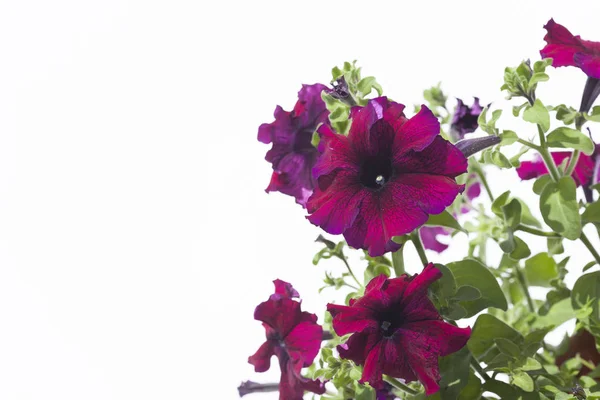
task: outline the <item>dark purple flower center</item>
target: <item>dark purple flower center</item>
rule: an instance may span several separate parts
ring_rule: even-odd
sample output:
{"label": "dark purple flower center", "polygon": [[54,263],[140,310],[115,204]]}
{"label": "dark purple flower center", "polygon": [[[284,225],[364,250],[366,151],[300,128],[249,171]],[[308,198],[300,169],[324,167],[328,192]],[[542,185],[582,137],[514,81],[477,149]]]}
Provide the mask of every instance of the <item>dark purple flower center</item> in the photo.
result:
{"label": "dark purple flower center", "polygon": [[392,337],[396,331],[401,325],[402,322],[397,313],[389,312],[385,312],[380,315],[378,319],[380,322],[379,326],[381,330],[382,335],[387,338]]}
{"label": "dark purple flower center", "polygon": [[365,159],[360,168],[360,181],[362,185],[368,188],[378,190],[384,187],[387,182],[389,182],[393,175],[393,167],[391,161],[388,157],[373,156]]}
{"label": "dark purple flower center", "polygon": [[293,152],[298,153],[302,153],[308,151],[314,151],[316,150],[312,143],[312,137],[314,130],[313,126],[309,128],[304,129],[296,134],[294,139],[293,148]]}

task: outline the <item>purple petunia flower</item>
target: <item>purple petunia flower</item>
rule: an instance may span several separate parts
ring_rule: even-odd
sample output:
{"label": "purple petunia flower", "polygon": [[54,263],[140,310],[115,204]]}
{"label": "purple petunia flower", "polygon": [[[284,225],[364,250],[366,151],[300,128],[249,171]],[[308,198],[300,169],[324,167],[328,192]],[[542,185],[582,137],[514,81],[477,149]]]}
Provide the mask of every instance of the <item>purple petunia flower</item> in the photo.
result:
{"label": "purple petunia flower", "polygon": [[465,134],[474,132],[478,126],[478,118],[484,108],[479,103],[479,97],[474,97],[473,105],[469,106],[465,105],[461,99],[457,99],[458,103],[455,109],[452,120],[450,130],[450,134],[455,142],[464,138]]}
{"label": "purple petunia flower", "polygon": [[352,107],[350,115],[352,123],[348,137],[337,134],[327,125],[322,125],[319,130],[323,152],[313,170],[317,185],[307,204],[308,220],[332,234],[343,234],[348,244],[355,248],[367,249],[371,256],[378,256],[400,248],[391,238],[410,232],[427,221],[429,214],[439,214],[463,191],[464,185],[456,184],[455,177],[467,171],[467,161],[463,154],[453,145],[439,136],[440,125],[437,119],[427,107],[423,106],[417,115],[408,120],[403,113],[404,105],[389,101],[384,96],[369,101],[365,107]]}
{"label": "purple petunia flower", "polygon": [[267,153],[265,159],[271,163],[274,171],[269,185],[266,190],[267,192],[276,191],[295,197],[297,203],[304,206],[314,187],[314,182],[311,171],[319,155],[317,149],[311,144],[312,136],[319,124],[326,122],[329,114],[321,97],[321,92],[328,89],[325,85],[318,84],[304,85],[298,94],[298,100],[293,110],[288,112],[277,106],[274,114],[275,122],[261,124],[258,131],[258,140],[263,143],[273,143],[272,147]]}
{"label": "purple petunia flower", "polygon": [[[572,175],[575,181],[577,186],[582,186],[586,187],[598,182],[598,173],[600,157],[598,157],[600,150],[600,146],[596,145],[596,151],[590,156],[581,153]],[[532,161],[523,161],[520,166],[516,169],[518,176],[523,180],[533,179],[549,173],[545,164],[540,156],[536,155]],[[550,152],[555,164],[560,165],[565,159],[569,159],[572,153],[568,151],[562,151],[558,152]]]}
{"label": "purple petunia flower", "polygon": [[584,73],[590,77],[600,79],[600,42],[587,41],[580,38],[580,36],[574,36],[568,29],[561,25],[550,19],[544,28],[548,31],[544,39],[548,44],[539,52],[543,58],[553,58],[552,64],[554,67],[573,66],[580,68]]}
{"label": "purple petunia flower", "polygon": [[293,300],[298,294],[289,283],[279,280],[275,280],[276,293],[266,301],[257,306],[254,315],[255,319],[263,322],[267,340],[258,350],[255,354],[249,357],[248,362],[254,366],[256,372],[264,372],[270,368],[270,359],[275,354],[279,360],[281,375],[279,387],[280,400],[302,400],[304,391],[320,394],[325,392],[324,383],[318,380],[311,380],[301,376],[301,369],[311,365],[320,348],[323,332],[322,327],[316,323],[317,317],[313,314],[301,311],[300,302]]}
{"label": "purple petunia flower", "polygon": [[405,275],[390,279],[383,274],[371,280],[366,287],[364,296],[358,299],[352,299],[349,306],[328,304],[327,308],[333,317],[333,328],[339,336],[353,333],[345,343],[337,347],[340,356],[364,367],[360,383],[368,382],[372,387],[382,389],[382,374],[410,381],[418,380],[423,384],[427,395],[438,392],[440,379],[438,358],[458,351],[466,344],[470,336],[471,328],[460,328],[445,322],[427,296],[428,287],[443,275],[431,262],[421,273],[412,277]]}

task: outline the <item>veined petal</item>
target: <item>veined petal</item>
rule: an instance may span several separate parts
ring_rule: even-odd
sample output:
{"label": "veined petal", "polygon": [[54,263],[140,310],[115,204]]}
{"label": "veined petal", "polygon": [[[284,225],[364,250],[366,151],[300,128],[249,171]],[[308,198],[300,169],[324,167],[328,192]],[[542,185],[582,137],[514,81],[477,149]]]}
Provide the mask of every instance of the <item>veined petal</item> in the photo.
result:
{"label": "veined petal", "polygon": [[436,136],[430,144],[421,151],[405,153],[397,153],[393,161],[396,168],[404,173],[413,172],[454,177],[467,172],[468,162],[462,152],[455,146],[440,136]]}
{"label": "veined petal", "polygon": [[364,307],[335,305],[331,303],[327,305],[327,311],[330,312],[333,317],[332,325],[337,335],[342,336],[349,333],[360,332],[366,329],[377,329],[378,325],[373,310]]}
{"label": "veined petal", "polygon": [[267,371],[270,367],[270,360],[274,353],[275,344],[272,340],[268,340],[262,344],[255,354],[248,358],[248,362],[255,366],[255,372],[263,372]]}
{"label": "veined petal", "polygon": [[321,326],[312,321],[303,321],[295,326],[285,338],[284,341],[287,351],[291,358],[301,360],[305,368],[311,365],[319,350],[321,345],[323,330]]}
{"label": "veined petal", "polygon": [[267,324],[275,330],[281,337],[285,337],[301,319],[300,303],[288,298],[279,298],[281,299],[274,300],[270,299],[258,305],[255,310],[254,318]]}
{"label": "veined petal", "polygon": [[575,66],[573,58],[576,53],[581,52],[585,50],[581,43],[581,39],[577,36],[572,35],[568,29],[551,19],[544,27],[548,31],[544,39],[548,43],[540,52],[542,58],[552,58],[553,60],[552,64],[554,67],[571,66]]}
{"label": "veined petal", "polygon": [[431,144],[434,139],[440,132],[440,124],[436,116],[423,104],[420,111],[414,116],[396,128],[396,135],[394,139],[393,148],[394,159],[398,158],[410,150],[421,151]]}

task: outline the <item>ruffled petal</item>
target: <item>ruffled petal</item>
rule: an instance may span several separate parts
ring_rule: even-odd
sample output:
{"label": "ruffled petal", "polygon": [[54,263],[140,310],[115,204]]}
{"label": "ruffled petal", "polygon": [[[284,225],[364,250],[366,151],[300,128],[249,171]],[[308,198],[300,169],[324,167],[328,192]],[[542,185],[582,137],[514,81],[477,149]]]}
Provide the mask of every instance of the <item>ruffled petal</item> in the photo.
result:
{"label": "ruffled petal", "polygon": [[574,55],[579,52],[585,51],[580,38],[571,34],[568,29],[551,19],[544,27],[548,31],[544,39],[548,43],[540,52],[542,58],[552,58],[553,60],[552,64],[554,67],[571,66],[575,66],[574,59]]}
{"label": "ruffled petal", "polygon": [[282,400],[303,400],[304,391],[310,391],[317,394],[323,394],[325,391],[324,383],[320,381],[307,379],[301,375],[301,371],[302,365],[283,355],[279,359],[281,374],[279,389],[280,394],[279,399]]}
{"label": "ruffled petal", "polygon": [[407,324],[398,332],[397,341],[399,347],[403,349],[405,353],[411,368],[425,388],[428,395],[439,391],[439,381],[440,377],[439,370],[438,357],[450,354],[459,350],[466,344],[470,336],[471,328],[459,328],[442,321],[421,321]]}
{"label": "ruffled petal", "polygon": [[411,367],[406,356],[406,350],[397,344],[397,337],[392,339],[385,339],[384,341],[382,362],[383,366],[382,370],[384,374],[397,378],[400,378],[408,382],[414,381],[418,379]]}
{"label": "ruffled petal", "polygon": [[303,321],[295,326],[285,338],[284,341],[288,353],[292,359],[302,361],[304,367],[307,367],[311,365],[319,350],[321,345],[323,330],[321,326],[312,321]]}
{"label": "ruffled petal", "polygon": [[[577,186],[584,185],[588,185],[592,180],[594,173],[594,162],[593,158],[584,154],[581,154],[575,168],[572,176],[575,181]],[[536,155],[532,161],[523,161],[517,169],[517,173],[520,179],[525,180],[533,179],[543,175],[548,174],[548,170],[541,157]],[[572,152],[552,152],[551,155],[556,165],[561,165],[565,160],[570,158]]]}
{"label": "ruffled petal", "polygon": [[380,341],[369,351],[364,364],[362,376],[358,383],[364,383],[368,382],[372,387],[376,388],[380,388],[383,382],[382,379],[382,371],[383,371],[381,359],[382,359],[381,355],[384,344],[382,341]]}
{"label": "ruffled petal", "polygon": [[289,153],[283,156],[278,164],[277,170],[273,172],[271,180],[268,187],[266,188],[266,192],[277,191],[295,198],[297,203],[305,207],[307,201],[312,193],[314,185],[312,174],[312,168],[319,154],[315,151],[304,153]]}
{"label": "ruffled petal", "polygon": [[440,132],[440,124],[436,116],[423,104],[420,111],[414,116],[396,128],[396,134],[394,139],[393,148],[394,159],[399,158],[404,154],[412,150],[417,151],[421,151],[431,144],[434,139]]}
{"label": "ruffled petal", "polygon": [[288,298],[290,299],[295,298],[299,298],[299,293],[295,290],[291,284],[279,279],[273,281],[275,288],[275,293],[270,298],[274,300],[281,298]]}
{"label": "ruffled petal", "polygon": [[270,299],[258,305],[255,310],[254,318],[267,324],[282,337],[286,336],[302,318],[300,307],[300,303],[287,298],[279,298],[281,299],[274,300]]}
{"label": "ruffled petal", "polygon": [[369,352],[372,348],[379,340],[375,332],[368,330],[364,331],[358,332],[350,336],[345,343],[337,346],[336,348],[342,358],[351,360],[358,365],[363,365]]}
{"label": "ruffled petal", "polygon": [[359,332],[368,329],[378,329],[378,323],[375,318],[376,317],[372,309],[356,306],[356,303],[352,306],[337,305],[329,303],[327,306],[327,311],[330,312],[333,317],[332,325],[337,335],[342,336],[349,333]]}
{"label": "ruffled petal", "polygon": [[248,358],[248,362],[255,366],[255,372],[263,372],[267,371],[270,367],[270,361],[271,357],[275,354],[274,350],[276,346],[276,343],[268,339],[266,342],[262,344],[255,354]]}
{"label": "ruffled petal", "polygon": [[395,168],[403,173],[417,173],[439,175],[454,177],[467,172],[468,162],[462,152],[455,146],[440,136],[436,136],[429,145],[423,151],[404,153],[397,153],[393,161]]}
{"label": "ruffled petal", "polygon": [[384,112],[388,105],[388,101],[386,97],[380,97],[370,100],[364,107],[356,106],[352,108],[350,113],[351,125],[348,136],[350,144],[357,153],[361,155],[367,155],[372,154],[371,147],[372,136],[371,131],[372,126],[378,121],[383,119]]}

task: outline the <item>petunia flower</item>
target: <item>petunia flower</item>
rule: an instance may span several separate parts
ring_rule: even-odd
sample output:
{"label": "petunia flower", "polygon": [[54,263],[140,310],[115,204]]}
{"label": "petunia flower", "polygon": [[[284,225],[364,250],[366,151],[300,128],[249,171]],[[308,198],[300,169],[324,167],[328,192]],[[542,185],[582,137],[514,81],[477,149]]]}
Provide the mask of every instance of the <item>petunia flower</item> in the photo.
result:
{"label": "petunia flower", "polygon": [[348,136],[337,134],[326,124],[319,128],[323,153],[312,171],[317,181],[313,195],[308,200],[307,209],[310,214],[307,218],[330,234],[343,234],[348,244],[355,248],[367,249],[370,256],[377,256],[399,248],[392,238],[412,231],[426,222],[430,214],[438,214],[444,211],[464,189],[464,185],[457,184],[455,177],[467,171],[467,161],[463,154],[453,145],[439,136],[440,125],[433,113],[425,105],[414,117],[407,119],[403,113],[404,105],[393,102],[383,96],[369,101],[365,107],[352,107],[350,115],[352,122]]}
{"label": "petunia flower", "polygon": [[367,383],[376,388],[382,389],[382,374],[410,381],[418,380],[423,384],[428,395],[438,391],[440,378],[438,358],[458,351],[466,344],[470,336],[470,328],[460,328],[443,321],[438,312],[427,296],[428,287],[443,275],[431,262],[421,273],[412,277],[405,275],[391,279],[384,275],[372,279],[366,287],[364,296],[358,299],[352,299],[349,306],[328,304],[327,308],[333,317],[333,329],[340,336],[352,333],[348,340],[337,348],[340,356],[364,367],[360,383]]}
{"label": "petunia flower", "polygon": [[297,297],[297,293],[290,284],[280,280],[275,280],[276,293],[267,300],[256,307],[254,318],[262,322],[266,332],[266,342],[248,360],[250,364],[254,365],[256,372],[266,372],[270,367],[270,360],[273,355],[278,357],[281,373],[281,377],[279,385],[280,400],[302,400],[304,391],[320,394],[325,392],[324,383],[318,380],[311,380],[301,376],[301,368],[310,366],[319,351],[323,333],[322,327],[318,324],[316,315],[301,311],[301,303],[292,299],[292,297]]}
{"label": "petunia flower", "polygon": [[[597,172],[598,168],[596,164],[600,150],[600,146],[597,146],[595,152],[590,156],[581,153],[572,175],[575,181],[577,186],[582,186],[586,187],[598,182]],[[523,180],[527,180],[536,178],[540,176],[548,174],[548,170],[544,162],[540,156],[536,154],[532,161],[523,161],[520,166],[516,169],[519,177]],[[572,153],[568,151],[562,151],[558,152],[552,152],[551,155],[555,163],[559,165],[569,159]]]}
{"label": "petunia flower", "polygon": [[271,123],[263,123],[258,129],[258,140],[263,143],[273,143],[272,147],[267,153],[265,159],[272,163],[273,172],[270,183],[266,190],[267,192],[278,191],[295,198],[297,203],[304,207],[314,187],[314,182],[311,171],[319,155],[317,149],[311,144],[312,136],[319,124],[326,122],[329,114],[321,97],[321,92],[327,89],[325,85],[317,84],[304,85],[298,94],[298,100],[293,110],[288,112],[277,106],[274,113],[275,121]]}
{"label": "petunia flower", "polygon": [[600,93],[600,42],[589,41],[581,39],[579,35],[575,36],[565,27],[550,19],[544,28],[548,31],[544,39],[548,44],[539,52],[543,58],[552,58],[552,65],[555,67],[572,66],[580,68],[588,77],[584,90],[579,111],[584,112],[588,112]]}
{"label": "petunia flower", "polygon": [[[600,354],[597,349],[595,337],[585,329],[582,329],[569,338],[569,343],[566,352],[557,357],[555,362],[557,366],[561,365],[567,360],[574,357],[578,354],[583,359],[591,362],[595,365],[600,364]],[[583,365],[578,375],[579,376],[590,374],[591,370],[587,366]]]}
{"label": "petunia flower", "polygon": [[465,134],[474,132],[478,126],[478,118],[484,108],[479,103],[479,97],[474,97],[473,105],[469,106],[465,105],[461,99],[457,99],[458,102],[453,115],[450,129],[450,133],[455,142],[464,138]]}
{"label": "petunia flower", "polygon": [[573,66],[580,68],[585,74],[596,79],[600,79],[600,42],[589,41],[581,39],[579,35],[575,36],[565,27],[550,19],[544,28],[548,31],[544,39],[548,44],[539,52],[543,58],[553,58],[552,64],[554,67]]}

